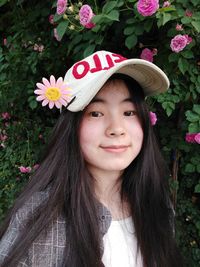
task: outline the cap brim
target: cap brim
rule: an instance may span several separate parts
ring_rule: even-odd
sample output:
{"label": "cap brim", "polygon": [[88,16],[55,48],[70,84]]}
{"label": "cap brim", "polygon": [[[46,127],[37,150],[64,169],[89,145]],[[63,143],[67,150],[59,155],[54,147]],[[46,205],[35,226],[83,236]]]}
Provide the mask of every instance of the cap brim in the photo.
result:
{"label": "cap brim", "polygon": [[110,77],[115,73],[120,73],[125,74],[131,77],[137,81],[141,86],[146,96],[155,95],[155,94],[165,92],[169,87],[169,80],[165,73],[158,67],[154,64],[145,60],[139,59],[128,59],[105,71],[102,71],[96,79],[92,80],[91,84],[92,84],[91,88],[83,89],[78,92],[75,100],[67,107],[69,110],[74,112],[82,110],[86,107]]}

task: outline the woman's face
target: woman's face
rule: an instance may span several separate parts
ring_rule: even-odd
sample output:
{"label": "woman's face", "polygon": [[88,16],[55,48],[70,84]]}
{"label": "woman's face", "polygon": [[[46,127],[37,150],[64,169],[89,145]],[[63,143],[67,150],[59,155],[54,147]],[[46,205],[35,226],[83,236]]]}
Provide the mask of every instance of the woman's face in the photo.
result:
{"label": "woman's face", "polygon": [[116,175],[120,175],[123,171],[137,156],[141,150],[143,139],[143,131],[140,122],[138,118],[136,109],[131,100],[130,94],[124,82],[120,80],[114,80],[105,84],[86,108],[80,126],[80,146],[88,169],[92,174],[93,176],[102,174],[105,175],[111,172],[116,173]]}

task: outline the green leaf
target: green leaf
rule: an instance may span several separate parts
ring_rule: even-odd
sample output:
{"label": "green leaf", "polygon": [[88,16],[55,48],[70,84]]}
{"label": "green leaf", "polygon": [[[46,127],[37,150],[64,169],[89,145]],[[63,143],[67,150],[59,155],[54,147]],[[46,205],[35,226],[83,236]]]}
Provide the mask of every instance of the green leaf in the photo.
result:
{"label": "green leaf", "polygon": [[191,161],[191,163],[197,166],[200,162],[199,158],[195,157],[192,157],[190,161]]}
{"label": "green leaf", "polygon": [[172,16],[170,15],[172,14],[167,13],[163,13],[163,18],[162,25],[164,25],[169,21],[170,21]]}
{"label": "green leaf", "polygon": [[187,60],[181,57],[182,58],[179,58],[178,64],[179,70],[180,70],[182,74],[186,74],[185,73],[188,69],[189,65]]}
{"label": "green leaf", "polygon": [[198,173],[200,173],[200,165],[199,163],[196,167]]}
{"label": "green leaf", "polygon": [[124,1],[123,0],[119,0],[117,3],[117,7],[120,7],[124,5]]}
{"label": "green leaf", "polygon": [[185,166],[185,171],[189,173],[191,173],[195,172],[195,166],[193,164],[189,163]]}
{"label": "green leaf", "polygon": [[60,23],[59,24],[57,27],[57,32],[60,39],[62,39],[62,38],[66,31],[68,27],[69,22],[65,20],[66,21],[63,21]]}
{"label": "green leaf", "polygon": [[173,6],[171,5],[168,7],[164,7],[159,9],[158,11],[161,12],[167,12],[174,11],[177,9]]}
{"label": "green leaf", "polygon": [[29,106],[33,111],[36,107],[37,109],[38,104],[37,101],[33,101],[29,102]]}
{"label": "green leaf", "polygon": [[128,49],[130,49],[136,45],[137,41],[137,36],[134,34],[133,34],[129,36],[125,39],[125,44]]}
{"label": "green leaf", "polygon": [[192,19],[190,18],[192,17],[184,17],[181,19],[181,23],[184,24],[190,24]]}
{"label": "green leaf", "polygon": [[185,58],[189,59],[194,58],[194,55],[192,51],[190,50],[185,50],[187,51],[182,51],[182,56]]}
{"label": "green leaf", "polygon": [[103,6],[102,10],[102,13],[107,14],[112,10],[114,9],[115,6],[116,8],[117,2],[118,1],[109,1]]}
{"label": "green leaf", "polygon": [[194,6],[197,6],[199,4],[199,0],[190,0]]}
{"label": "green leaf", "polygon": [[144,22],[144,29],[147,33],[148,32],[151,30],[153,24],[153,20],[148,20]]}
{"label": "green leaf", "polygon": [[127,18],[126,24],[134,24],[132,23],[136,22],[135,18],[129,18],[128,20]]}
{"label": "green leaf", "polygon": [[55,22],[58,22],[62,17],[62,15],[59,15],[56,13],[53,18],[54,23]]}
{"label": "green leaf", "polygon": [[82,35],[77,35],[72,39],[73,45],[79,44],[77,43],[81,43],[80,42],[82,38]]}
{"label": "green leaf", "polygon": [[96,15],[92,18],[92,22],[95,23],[95,24],[100,22],[101,20],[102,19],[106,16],[103,14],[99,14],[101,15]]}
{"label": "green leaf", "polygon": [[143,24],[140,24],[136,27],[135,32],[136,35],[141,35],[144,31],[144,29]]}
{"label": "green leaf", "polygon": [[129,26],[124,29],[124,35],[130,35],[135,31],[135,27],[132,25],[133,26]]}
{"label": "green leaf", "polygon": [[[194,104],[193,109],[193,111],[200,115],[200,109],[200,105]],[[200,117],[199,115],[199,120],[200,118]]]}
{"label": "green leaf", "polygon": [[188,128],[190,133],[196,133],[200,131],[198,124],[199,123],[190,123]]}
{"label": "green leaf", "polygon": [[83,54],[85,58],[86,57],[90,55],[94,52],[96,46],[97,45],[93,44],[91,45],[85,49]]}
{"label": "green leaf", "polygon": [[195,188],[194,192],[196,193],[200,193],[200,183],[196,185]]}
{"label": "green leaf", "polygon": [[200,20],[198,21],[192,21],[191,23],[198,33],[200,32]]}
{"label": "green leaf", "polygon": [[168,58],[169,62],[178,62],[179,56],[177,53],[171,53]]}
{"label": "green leaf", "polygon": [[169,102],[169,104],[170,108],[174,110],[175,108],[175,104],[173,102]]}
{"label": "green leaf", "polygon": [[200,118],[200,116],[191,111],[187,111],[186,114],[187,120],[191,122],[198,122]]}
{"label": "green leaf", "polygon": [[167,116],[169,117],[172,113],[173,109],[172,111],[171,107],[167,107],[166,110]]}
{"label": "green leaf", "polygon": [[101,25],[97,25],[93,28],[92,29],[93,32],[97,32],[101,29]]}
{"label": "green leaf", "polygon": [[119,21],[119,11],[117,10],[113,10],[107,15],[106,16],[107,18],[113,21]]}
{"label": "green leaf", "polygon": [[0,7],[7,3],[9,1],[7,0],[0,0]]}

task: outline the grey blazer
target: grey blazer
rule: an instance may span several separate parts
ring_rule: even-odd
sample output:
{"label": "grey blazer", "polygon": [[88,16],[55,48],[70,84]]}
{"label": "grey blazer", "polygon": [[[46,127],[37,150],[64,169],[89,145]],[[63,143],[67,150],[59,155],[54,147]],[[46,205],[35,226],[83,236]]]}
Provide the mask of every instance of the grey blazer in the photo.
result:
{"label": "grey blazer", "polygon": [[[57,220],[53,221],[47,230],[47,234],[42,233],[31,245],[23,259],[21,259],[19,263],[16,267],[61,267],[63,259],[63,254],[66,242],[65,227],[66,222],[62,216],[61,216],[57,218]],[[23,228],[28,217],[34,210],[47,196],[47,192],[41,192],[35,194],[16,214],[10,223],[6,233],[3,237],[0,242],[0,265],[11,249],[19,233]],[[111,214],[107,208],[98,202],[97,204],[100,229],[102,236],[107,232],[112,220]]]}

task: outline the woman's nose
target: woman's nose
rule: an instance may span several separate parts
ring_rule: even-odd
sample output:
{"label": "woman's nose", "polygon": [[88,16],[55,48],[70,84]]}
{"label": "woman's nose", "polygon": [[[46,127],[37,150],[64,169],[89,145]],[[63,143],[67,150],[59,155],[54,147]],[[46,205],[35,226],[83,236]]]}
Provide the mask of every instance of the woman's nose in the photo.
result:
{"label": "woman's nose", "polygon": [[123,123],[118,119],[113,119],[109,121],[109,124],[107,128],[106,129],[106,135],[108,136],[115,137],[113,136],[118,136],[125,135],[125,129]]}

